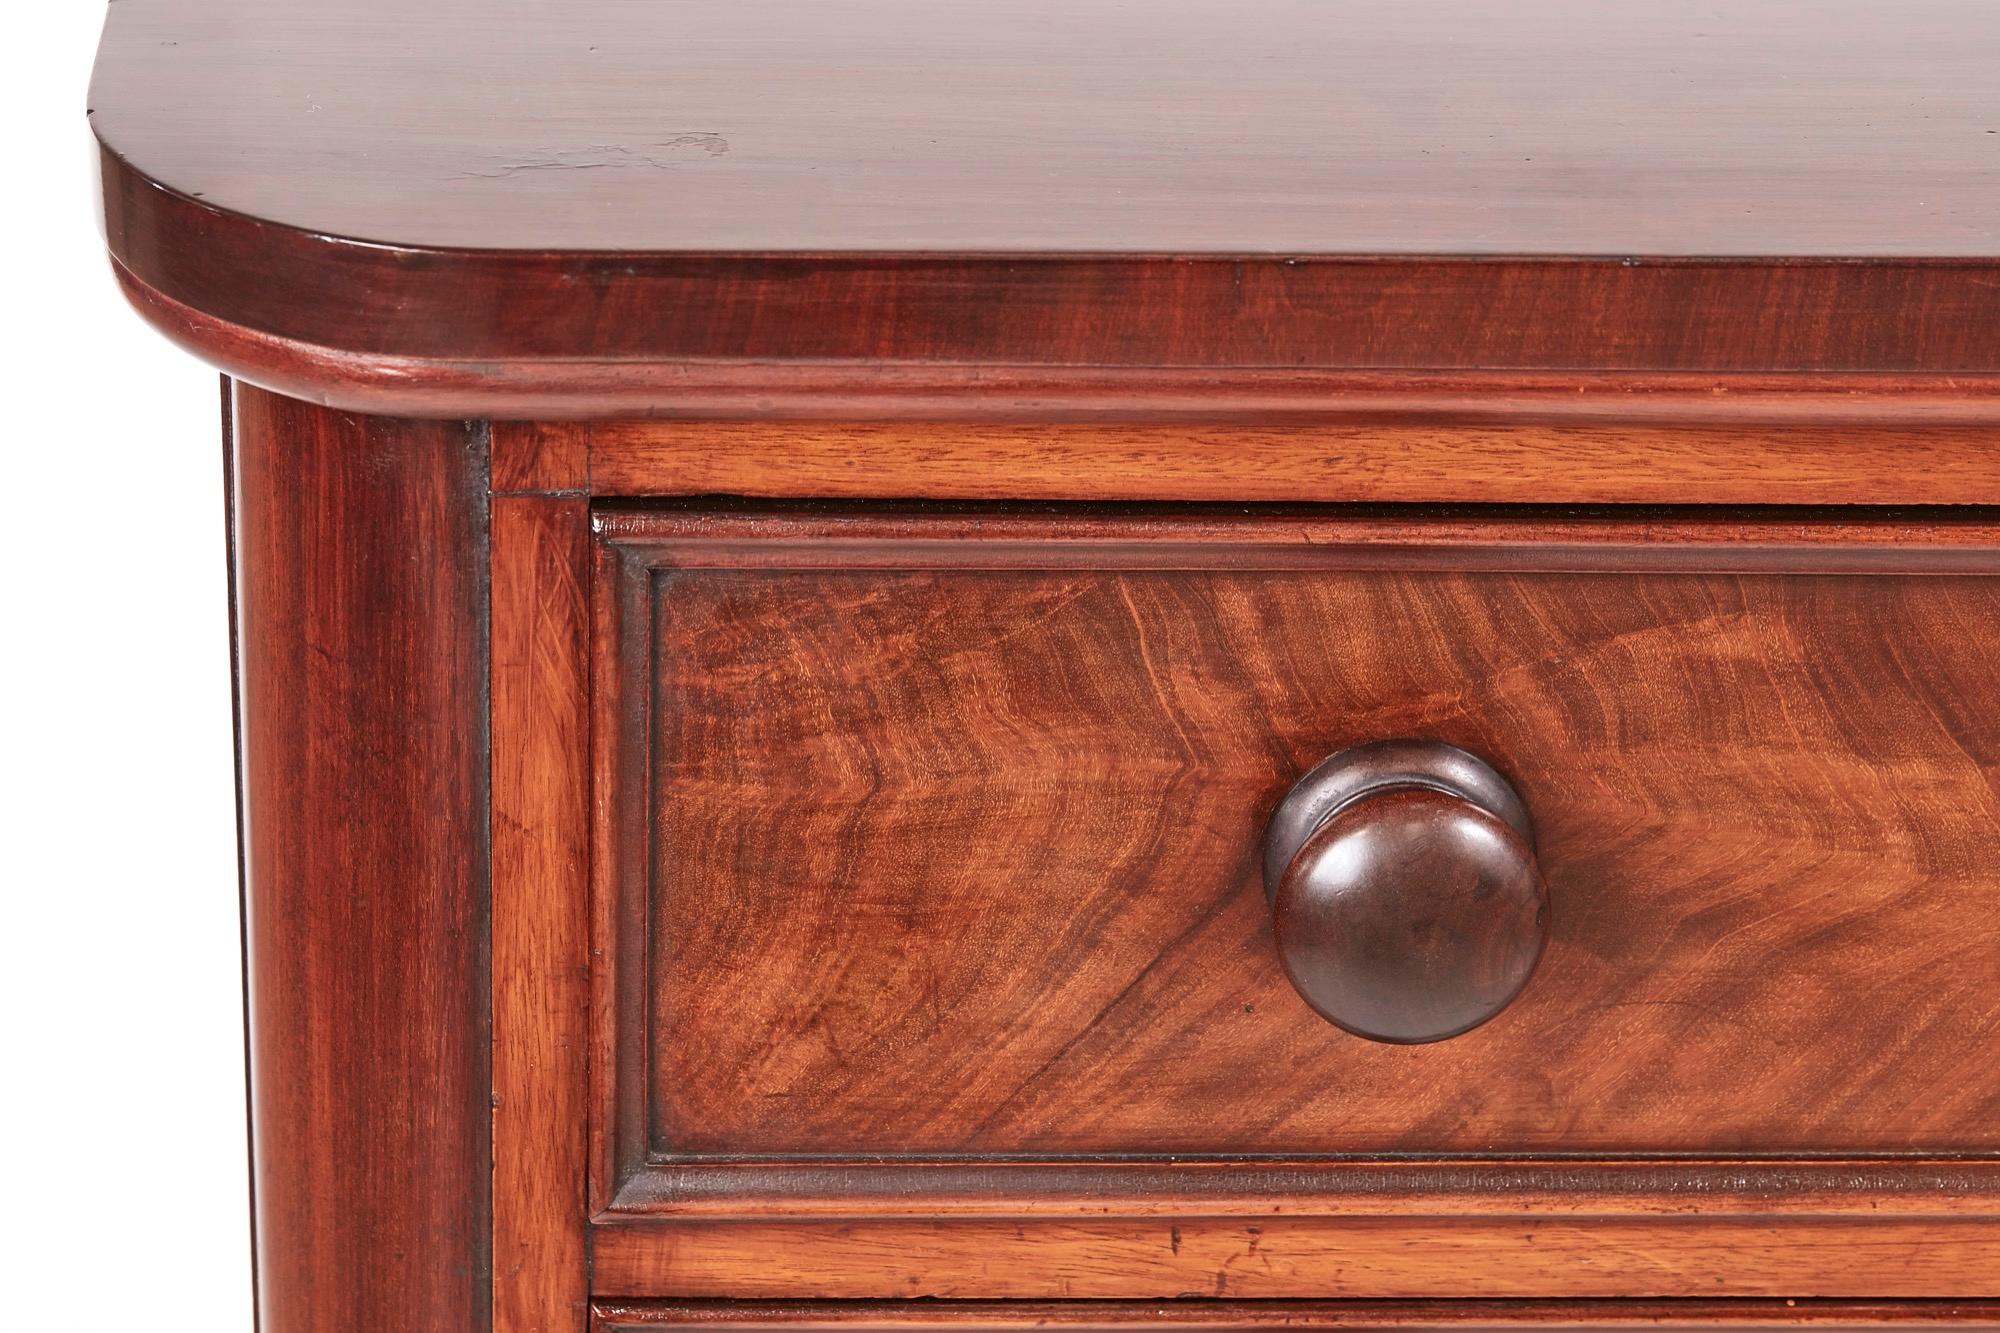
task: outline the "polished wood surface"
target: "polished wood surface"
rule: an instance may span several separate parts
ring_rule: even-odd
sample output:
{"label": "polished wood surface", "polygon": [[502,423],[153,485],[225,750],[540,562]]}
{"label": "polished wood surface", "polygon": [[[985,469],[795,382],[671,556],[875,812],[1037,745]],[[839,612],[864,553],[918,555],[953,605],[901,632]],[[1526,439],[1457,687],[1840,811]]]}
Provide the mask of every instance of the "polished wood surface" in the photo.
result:
{"label": "polished wood surface", "polygon": [[[1259,425],[1282,419],[1381,419],[1385,414],[1418,422],[1687,421],[1703,424],[1833,422],[1994,425],[2000,422],[2000,375],[1961,373],[1720,373],[1685,371],[1353,370],[1066,365],[998,366],[911,362],[646,360],[643,345],[634,354],[545,358],[538,352],[424,358],[346,348],[257,331],[171,298],[114,262],[114,275],[135,308],[165,335],[195,355],[274,391],[356,411],[419,417],[480,416],[577,420],[644,415],[687,419],[976,421],[1187,420]],[[362,269],[301,297],[302,310],[335,311],[387,277]],[[391,300],[356,326],[371,330],[413,308],[409,298]],[[456,296],[414,316],[419,325],[448,321],[464,311]],[[542,309],[576,287],[564,278],[530,300]],[[1467,499],[1446,485],[1434,496],[1329,495],[1322,498]],[[631,271],[628,266],[589,281],[605,286]],[[1656,501],[1703,499],[1697,493],[1648,495]],[[1819,502],[1810,491],[1795,494],[1796,503]],[[1437,317],[1475,307],[1459,302]],[[251,262],[284,264],[280,255]]]}
{"label": "polished wood surface", "polygon": [[574,423],[494,422],[487,425],[491,458],[491,491],[495,495],[581,496],[589,487],[589,426]]}
{"label": "polished wood surface", "polygon": [[1361,802],[1335,816],[1309,839],[1286,873],[1272,910],[1277,954],[1299,995],[1322,1017],[1354,1035],[1385,1042],[1424,1043],[1454,1037],[1493,1018],[1521,991],[1539,960],[1548,935],[1547,891],[1534,864],[1532,848],[1500,820],[1459,798],[1420,788],[1408,788]]}
{"label": "polished wood surface", "polygon": [[1977,0],[1924,0],[1898,7],[1759,0],[1714,13],[1553,1],[1502,10],[1467,0],[1395,6],[1257,0],[1226,15],[1190,0],[1147,9],[1038,2],[1025,11],[886,0],[832,8],[804,2],[491,6],[452,0],[415,12],[377,0],[304,7],[243,0],[119,0],[108,21],[92,95],[109,247],[132,299],[159,327],[246,380],[343,407],[426,416],[794,415],[994,414],[1325,403],[1326,373],[1455,371],[1714,375],[1896,372],[1927,377],[1924,394],[1988,396],[2000,359],[1990,328],[2000,230],[2000,147],[1988,74],[2000,53],[2000,26]]}
{"label": "polished wood surface", "polygon": [[1329,757],[1302,778],[1280,802],[1263,837],[1263,875],[1279,957],[1296,990],[1318,1013],[1346,1031],[1376,1040],[1415,1043],[1448,1039],[1491,1019],[1519,993],[1539,961],[1549,937],[1548,892],[1535,861],[1532,824],[1516,791],[1483,760],[1442,742],[1418,738],[1370,742]]}
{"label": "polished wood surface", "polygon": [[[548,491],[497,495],[491,500],[492,931],[492,1083],[493,1333],[555,1333],[581,1326],[587,1283],[584,1182],[588,1114],[584,1096],[588,959],[585,940],[588,846],[587,509],[580,497]],[[548,433],[494,427],[491,436],[494,484],[520,485],[569,479],[561,441]]]}
{"label": "polished wood surface", "polygon": [[[2000,1022],[1990,978],[1999,947],[1986,861],[2000,733],[1980,703],[2000,682],[1975,627],[1994,622],[2000,554],[1991,528],[1887,522],[1789,526],[1794,546],[1725,518],[1572,520],[1222,517],[756,516],[637,509],[599,513],[608,559],[598,687],[606,804],[599,832],[601,1058],[613,1180],[668,1201],[681,1157],[835,1157],[1554,1152],[1795,1153],[1992,1151],[2000,1101],[1989,1052]],[[1328,1028],[1296,998],[1277,964],[1257,871],[1263,822],[1294,777],[1343,745],[1399,733],[1438,736],[1495,759],[1534,811],[1556,932],[1535,984],[1495,1022],[1432,1048],[1378,1047]]]}
{"label": "polished wood surface", "polygon": [[1376,1330],[1494,1330],[1533,1328],[1610,1331],[1641,1328],[1667,1333],[1723,1327],[1825,1330],[1829,1333],[1912,1326],[1986,1329],[2000,1323],[2000,1306],[1990,1302],[1848,1302],[1785,1300],[1573,1301],[1551,1302],[1485,1301],[1292,1301],[1251,1303],[1213,1300],[1197,1302],[1032,1302],[999,1304],[946,1301],[810,1303],[602,1301],[594,1309],[593,1333],[635,1333],[667,1327],[723,1333],[837,1333],[948,1328],[1004,1333],[1049,1329],[1104,1333],[1138,1327],[1187,1330],[1191,1333],[1287,1329]]}
{"label": "polished wood surface", "polygon": [[1979,0],[1910,0],[1892,10],[1860,0],[1753,0],[1715,11],[1550,1],[1504,8],[1463,0],[1398,5],[1245,0],[1223,12],[1195,0],[1161,0],[1144,8],[1025,0],[1001,10],[907,0],[532,4],[350,0],[304,8],[249,0],[118,0],[107,27],[91,104],[98,135],[141,172],[211,207],[307,232],[418,249],[561,251],[1471,255],[1957,257],[1986,261],[2000,251],[2000,135],[1990,71],[2000,64],[2000,24]]}
{"label": "polished wood surface", "polygon": [[[1491,423],[1410,424],[1440,405],[1335,392],[1321,395],[1321,415],[1336,409],[1362,416],[1376,402],[1371,421],[1216,426],[1194,421],[1098,423],[623,421],[590,425],[591,488],[602,495],[704,495],[864,499],[889,496],[971,500],[1816,504],[2000,504],[2000,430],[1993,426],[1870,425],[1867,414],[1916,410],[1897,395],[1746,401],[1741,395],[1647,393],[1608,403],[1585,392],[1527,403],[1493,392],[1467,391],[1459,412]],[[1590,416],[1665,414],[1707,412],[1709,420],[1675,426],[1586,419]],[[1506,425],[1507,415],[1558,413],[1587,418],[1562,424]],[[1834,417],[1817,425],[1769,425],[1756,418],[1768,414]]]}
{"label": "polished wood surface", "polygon": [[234,397],[233,522],[258,1318],[262,1333],[326,1333],[400,1329],[461,1333],[489,1327],[490,1038],[488,1033],[485,457],[481,434],[462,425],[359,419],[239,386]]}
{"label": "polished wood surface", "polygon": [[1353,1221],[1288,1217],[1218,1220],[1197,1218],[1063,1221],[1027,1226],[1008,1220],[873,1220],[814,1225],[781,1221],[714,1224],[679,1222],[603,1228],[594,1237],[593,1289],[604,1296],[784,1299],[803,1289],[826,1299],[1114,1299],[1714,1297],[1993,1298],[2000,1265],[2000,1220],[1830,1221],[1606,1219],[1516,1220],[1414,1218]]}
{"label": "polished wood surface", "polygon": [[865,1172],[848,1158],[732,1159],[675,1162],[671,1169],[635,1174],[598,1218],[609,1222],[635,1217],[848,1218],[870,1214],[1031,1218],[1328,1216],[1333,1217],[1600,1217],[1975,1218],[2000,1216],[2000,1159],[1984,1155],[1946,1157],[1667,1158],[1537,1157],[1289,1158],[1251,1162],[1199,1158],[935,1159],[874,1160]]}
{"label": "polished wood surface", "polygon": [[114,160],[103,189],[117,277],[137,310],[182,347],[252,383],[354,410],[397,415],[586,418],[647,415],[758,418],[1149,416],[1188,414],[1257,422],[1273,410],[1339,413],[1355,380],[1455,417],[1493,411],[1525,376],[1529,409],[1683,415],[1727,408],[1737,392],[1821,411],[1863,399],[1872,418],[1901,420],[1906,411],[1994,422],[2000,354],[1987,336],[1992,274],[1969,262],[1787,262],[1751,283],[1740,264],[1693,261],[1645,267],[1604,260],[1182,260],[1090,257],[1038,264],[1011,258],[714,258],[399,251],[242,224],[125,177]]}
{"label": "polished wood surface", "polygon": [[593,529],[613,548],[648,548],[682,567],[853,570],[909,568],[916,552],[933,568],[1082,569],[1604,572],[1785,572],[1807,567],[1821,573],[1995,574],[2000,566],[2000,508],[1631,508],[1427,506],[982,507],[879,504],[748,507],[715,497],[664,504],[601,504],[592,508]]}
{"label": "polished wood surface", "polygon": [[[90,92],[112,275],[145,319],[235,379],[230,477],[260,1327],[267,1333],[626,1333],[645,1328],[1268,1328],[2000,1327],[2000,923],[1992,847],[2000,816],[2000,394],[2000,12],[1975,0],[1750,0],[1724,8],[1466,0],[960,4],[905,0],[436,1],[116,0]],[[1490,760],[1498,787],[1394,783],[1287,815],[1284,794],[1326,757],[1394,737],[1451,745]]]}

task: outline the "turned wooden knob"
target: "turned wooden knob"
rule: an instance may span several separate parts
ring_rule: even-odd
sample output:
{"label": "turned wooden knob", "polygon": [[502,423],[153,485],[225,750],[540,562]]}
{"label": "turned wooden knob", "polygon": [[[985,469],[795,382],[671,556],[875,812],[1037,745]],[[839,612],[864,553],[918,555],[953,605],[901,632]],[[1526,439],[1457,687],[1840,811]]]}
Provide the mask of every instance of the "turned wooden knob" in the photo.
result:
{"label": "turned wooden knob", "polygon": [[1547,891],[1536,862],[1531,821],[1517,793],[1491,766],[1463,749],[1435,740],[1392,740],[1349,748],[1324,761],[1294,785],[1270,821],[1266,837],[1264,877],[1283,966],[1294,987],[1319,1014],[1350,1033],[1382,1042],[1424,1043],[1459,1035],[1495,1016],[1522,990],[1544,952],[1549,926]]}

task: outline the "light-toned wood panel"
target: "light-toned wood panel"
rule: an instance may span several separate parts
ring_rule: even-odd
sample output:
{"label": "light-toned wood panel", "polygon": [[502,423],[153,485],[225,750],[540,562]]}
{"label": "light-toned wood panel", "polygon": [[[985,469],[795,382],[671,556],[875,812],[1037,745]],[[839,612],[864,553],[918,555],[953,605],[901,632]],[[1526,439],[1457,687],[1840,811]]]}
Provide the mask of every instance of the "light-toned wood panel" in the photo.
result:
{"label": "light-toned wood panel", "polygon": [[587,506],[582,499],[501,496],[491,510],[492,650],[493,1327],[496,1333],[572,1333],[582,1321],[586,1283],[583,1183],[585,1142],[584,1053],[585,926],[587,851]]}
{"label": "light-toned wood panel", "polygon": [[594,1238],[594,1292],[600,1296],[783,1298],[804,1290],[829,1299],[934,1297],[972,1299],[1237,1297],[1706,1297],[1990,1298],[2000,1294],[2000,1222],[1763,1222],[1362,1220],[1275,1218],[1264,1220],[1122,1220],[1026,1225],[1005,1220],[838,1223],[661,1223],[601,1228]]}
{"label": "light-toned wood panel", "polygon": [[1963,504],[2000,502],[2000,430],[1973,427],[1699,426],[1667,428],[1606,425],[1532,426],[1316,424],[1221,427],[1181,424],[970,425],[962,423],[833,424],[769,422],[627,421],[593,427],[590,449],[591,489],[605,495],[733,494],[774,497],[892,497],[1227,501],[1802,504]]}
{"label": "light-toned wood panel", "polygon": [[491,489],[496,494],[555,494],[580,492],[587,488],[589,425],[582,423],[552,422],[497,422],[490,423]]}

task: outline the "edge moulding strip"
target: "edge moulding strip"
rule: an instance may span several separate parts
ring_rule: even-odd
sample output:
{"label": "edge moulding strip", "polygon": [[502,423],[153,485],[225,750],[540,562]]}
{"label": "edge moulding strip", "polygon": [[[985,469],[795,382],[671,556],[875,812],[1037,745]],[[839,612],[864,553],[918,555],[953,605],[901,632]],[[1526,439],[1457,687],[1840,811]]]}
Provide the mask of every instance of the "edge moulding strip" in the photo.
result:
{"label": "edge moulding strip", "polygon": [[705,420],[1137,421],[1261,422],[1406,419],[1446,423],[1860,424],[2000,427],[2000,374],[1794,373],[1305,370],[1262,368],[1044,366],[952,363],[518,358],[459,360],[340,348],[277,335],[216,318],[158,291],[114,258],[113,272],[136,310],[173,342],[246,384],[345,411],[407,417],[560,420],[642,418]]}
{"label": "edge moulding strip", "polygon": [[1272,1329],[1384,1330],[1553,1328],[1646,1329],[1662,1333],[1718,1327],[1844,1330],[1905,1327],[1989,1329],[2000,1325],[2000,1302],[1852,1302],[1805,1299],[1680,1300],[1670,1301],[1325,1301],[1033,1302],[999,1305],[976,1302],[690,1302],[599,1300],[592,1308],[596,1333],[620,1333],[633,1329],[674,1328],[719,1333],[750,1333],[771,1328],[797,1333],[955,1328],[1007,1333],[1063,1328],[1081,1333],[1138,1328],[1170,1328],[1190,1331]]}

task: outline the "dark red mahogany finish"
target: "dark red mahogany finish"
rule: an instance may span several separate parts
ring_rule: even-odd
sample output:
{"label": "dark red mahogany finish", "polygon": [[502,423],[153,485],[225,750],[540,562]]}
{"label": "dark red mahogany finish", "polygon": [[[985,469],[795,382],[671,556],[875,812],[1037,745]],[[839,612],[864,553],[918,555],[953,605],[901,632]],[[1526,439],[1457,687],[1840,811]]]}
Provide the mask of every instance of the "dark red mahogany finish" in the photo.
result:
{"label": "dark red mahogany finish", "polygon": [[1684,1333],[1726,1325],[1746,1328],[1843,1333],[1910,1327],[1989,1330],[2000,1325],[2000,1302],[1963,1302],[1924,1307],[1899,1302],[1736,1301],[1582,1301],[1551,1303],[1492,1301],[1297,1301],[1257,1303],[1222,1301],[1135,1302],[1067,1301],[998,1305],[977,1302],[869,1303],[691,1303],[605,1301],[596,1306],[593,1333],[652,1333],[657,1330],[709,1333],[909,1333],[943,1329],[972,1333],[1116,1333],[1128,1329],[1179,1330],[1183,1333],[1248,1333],[1279,1328],[1309,1333],[1500,1333],[1504,1330],[1547,1329]]}
{"label": "dark red mahogany finish", "polygon": [[1980,0],[1918,0],[1892,6],[1765,0],[1726,7],[1327,3],[1166,1],[1144,9],[1044,0],[992,9],[909,0],[523,4],[122,0],[112,7],[92,98],[111,251],[136,304],[167,332],[252,382],[349,407],[435,416],[775,415],[1256,415],[1438,404],[1465,414],[1515,410],[1701,412],[1776,396],[1810,412],[1840,409],[1839,372],[1897,373],[1874,387],[1923,409],[1994,418],[1992,390],[1965,379],[2000,372],[1992,325],[2000,251],[2000,146],[1991,94],[2000,36]]}
{"label": "dark red mahogany finish", "polygon": [[1276,939],[1289,978],[1315,1011],[1349,1032],[1378,1040],[1417,1044],[1457,1035],[1495,1016],[1525,985],[1546,946],[1549,931],[1548,894],[1534,857],[1532,828],[1518,794],[1482,760],[1442,741],[1384,741],[1343,751],[1318,766],[1288,793],[1266,833],[1265,884],[1273,908]]}
{"label": "dark red mahogany finish", "polygon": [[2000,916],[1992,908],[2000,720],[2000,200],[2000,12],[1983,0],[1750,0],[1725,6],[1315,0],[939,3],[928,0],[116,0],[90,94],[113,274],[144,317],[233,377],[232,533],[261,1333],[585,1333],[649,1329],[1363,1329],[2000,1327]]}
{"label": "dark red mahogany finish", "polygon": [[335,414],[244,386],[234,394],[232,481],[255,1213],[260,1327],[268,1332],[482,1328],[489,1308],[489,1037],[480,994],[487,982],[486,461],[482,433],[460,424],[400,422]]}

